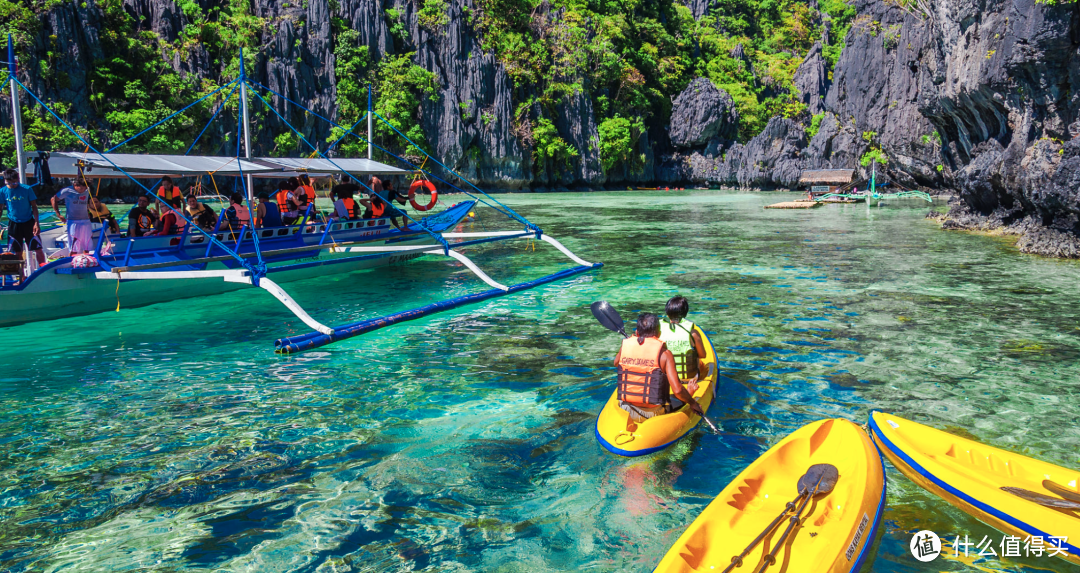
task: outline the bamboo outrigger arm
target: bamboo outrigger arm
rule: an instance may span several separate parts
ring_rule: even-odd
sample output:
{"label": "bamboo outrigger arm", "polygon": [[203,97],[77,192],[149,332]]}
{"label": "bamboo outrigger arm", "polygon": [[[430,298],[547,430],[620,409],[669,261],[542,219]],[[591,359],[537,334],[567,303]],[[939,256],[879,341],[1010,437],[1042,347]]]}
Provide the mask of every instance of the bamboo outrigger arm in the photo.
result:
{"label": "bamboo outrigger arm", "polygon": [[227,282],[247,284],[260,287],[276,298],[283,304],[299,319],[312,329],[326,335],[333,334],[333,329],[324,325],[313,318],[285,291],[278,285],[267,277],[262,277],[256,282],[248,269],[224,269],[222,270],[188,270],[182,271],[120,272],[106,271],[95,273],[96,277],[101,279],[154,280],[216,278],[220,278]]}

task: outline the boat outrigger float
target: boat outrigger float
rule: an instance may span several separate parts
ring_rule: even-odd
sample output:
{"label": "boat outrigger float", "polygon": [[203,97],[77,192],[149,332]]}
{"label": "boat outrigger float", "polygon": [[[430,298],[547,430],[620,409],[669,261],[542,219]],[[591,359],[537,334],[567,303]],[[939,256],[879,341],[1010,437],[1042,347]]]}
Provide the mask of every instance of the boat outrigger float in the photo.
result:
{"label": "boat outrigger float", "polygon": [[[340,125],[246,77],[241,53],[240,76],[118,145],[99,151],[16,78],[14,50],[9,36],[7,78],[12,96],[17,155],[23,184],[29,167],[23,149],[19,110],[20,88],[86,147],[82,152],[58,152],[36,160],[37,186],[50,178],[40,170],[44,162],[57,177],[127,178],[153,199],[155,184],[143,184],[164,176],[206,179],[218,190],[217,178],[232,178],[233,188],[245,190],[248,212],[255,213],[252,178],[284,178],[305,174],[314,179],[334,175],[349,179],[368,193],[390,204],[386,197],[364,183],[359,177],[369,175],[422,177],[438,181],[470,197],[434,214],[415,219],[402,212],[404,223],[399,230],[388,217],[368,219],[319,219],[311,204],[293,226],[230,229],[223,210],[212,230],[200,228],[183,211],[166,206],[186,223],[180,235],[127,237],[95,224],[93,258],[70,252],[70,240],[61,226],[41,233],[48,264],[24,263],[30,270],[17,282],[5,278],[0,286],[0,326],[95,313],[118,308],[121,297],[126,308],[256,286],[278,300],[314,332],[276,340],[277,353],[301,352],[404,321],[573,276],[603,266],[580,258],[536,225],[510,209],[425,152],[372,109],[370,91],[367,114],[350,127]],[[311,317],[278,283],[390,264],[426,255],[447,256],[461,263],[492,289],[398,313],[332,328]],[[176,155],[119,154],[114,150],[218,93],[226,94],[207,123],[208,127],[238,91],[240,99],[235,157]],[[577,266],[509,287],[494,280],[461,252],[462,247],[515,239],[540,239],[569,257]],[[313,151],[308,158],[253,158],[247,126],[249,91]],[[324,150],[308,141],[260,92],[326,121],[342,134]],[[371,142],[372,124],[376,117],[437,166],[462,183],[460,187]],[[518,229],[460,233],[457,226],[481,203],[508,218]],[[332,158],[329,153],[349,134],[367,144],[368,158]],[[405,165],[405,170],[372,160],[373,147]],[[367,138],[353,132],[366,118]]]}

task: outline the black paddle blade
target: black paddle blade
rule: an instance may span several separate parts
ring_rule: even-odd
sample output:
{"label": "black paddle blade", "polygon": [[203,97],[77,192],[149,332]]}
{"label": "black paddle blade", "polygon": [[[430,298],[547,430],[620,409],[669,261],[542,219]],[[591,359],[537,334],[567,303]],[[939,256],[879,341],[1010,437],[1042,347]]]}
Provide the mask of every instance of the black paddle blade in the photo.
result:
{"label": "black paddle blade", "polygon": [[798,481],[798,490],[800,494],[811,494],[816,495],[831,492],[838,480],[839,476],[838,469],[834,466],[830,464],[815,464],[809,468],[805,474]]}
{"label": "black paddle blade", "polygon": [[1071,510],[1080,510],[1080,503],[1068,500],[1053,497],[1021,488],[1011,487],[1001,487],[1000,489],[1026,500],[1031,501],[1040,505],[1056,509]]}
{"label": "black paddle blade", "polygon": [[627,336],[624,330],[624,321],[618,313],[610,304],[605,301],[596,301],[590,307],[593,315],[603,326],[626,337]]}
{"label": "black paddle blade", "polygon": [[1049,491],[1056,494],[1065,499],[1076,502],[1080,502],[1080,494],[1073,490],[1049,480],[1044,480],[1042,483],[1043,487]]}

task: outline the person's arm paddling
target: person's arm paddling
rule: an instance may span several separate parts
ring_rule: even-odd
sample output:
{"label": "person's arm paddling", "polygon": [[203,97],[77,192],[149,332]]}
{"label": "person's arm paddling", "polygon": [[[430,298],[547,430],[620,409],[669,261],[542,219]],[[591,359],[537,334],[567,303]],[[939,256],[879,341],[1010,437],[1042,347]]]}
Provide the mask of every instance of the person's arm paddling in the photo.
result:
{"label": "person's arm paddling", "polygon": [[704,411],[686,388],[684,388],[680,382],[677,372],[674,358],[671,352],[665,348],[660,357],[660,363],[661,369],[667,377],[670,388],[670,394],[689,405],[690,409],[700,415],[704,415]]}

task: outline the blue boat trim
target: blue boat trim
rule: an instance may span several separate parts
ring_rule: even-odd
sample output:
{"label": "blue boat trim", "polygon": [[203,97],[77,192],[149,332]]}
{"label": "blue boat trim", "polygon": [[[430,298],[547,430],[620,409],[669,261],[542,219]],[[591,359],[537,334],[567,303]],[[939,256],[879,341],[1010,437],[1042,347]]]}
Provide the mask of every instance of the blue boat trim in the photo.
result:
{"label": "blue boat trim", "polygon": [[[1033,537],[1040,536],[1047,540],[1052,536],[1048,533],[1044,532],[1035,527],[978,500],[950,485],[928,471],[896,447],[883,433],[871,414],[869,425],[875,438],[881,441],[887,450],[892,452],[913,470],[939,487],[975,508],[1014,526]],[[1061,545],[1073,556],[1080,556],[1080,549],[1066,542]]]}
{"label": "blue boat trim", "polygon": [[858,573],[870,555],[870,551],[876,539],[883,517],[887,494],[887,479],[885,473],[884,462],[882,454],[876,443],[871,438],[871,443],[879,457],[877,457],[883,481],[881,495],[877,509],[877,514],[873,525],[859,556],[849,573]]}
{"label": "blue boat trim", "polygon": [[[636,457],[650,454],[662,450],[675,443],[690,433],[700,424],[701,419],[673,440],[660,446],[638,450],[624,450],[606,441],[599,433],[599,413],[595,424],[594,422],[594,433],[599,443],[607,450],[612,453],[626,457]],[[705,342],[713,352],[714,358],[716,355],[715,348],[708,337],[703,330],[699,326],[699,330],[702,334]],[[719,373],[716,371],[716,379],[713,386],[714,400],[715,402],[715,387],[719,380]]]}
{"label": "blue boat trim", "polygon": [[391,315],[361,321],[334,328],[334,333],[330,335],[315,332],[295,337],[287,337],[275,341],[276,352],[284,354],[297,353],[363,334],[402,322],[418,319],[439,312],[455,308],[463,305],[517,292],[602,267],[603,263],[595,263],[591,266],[578,266],[551,274],[532,281],[511,286],[508,290],[494,289],[426,305],[418,308],[399,312]]}

